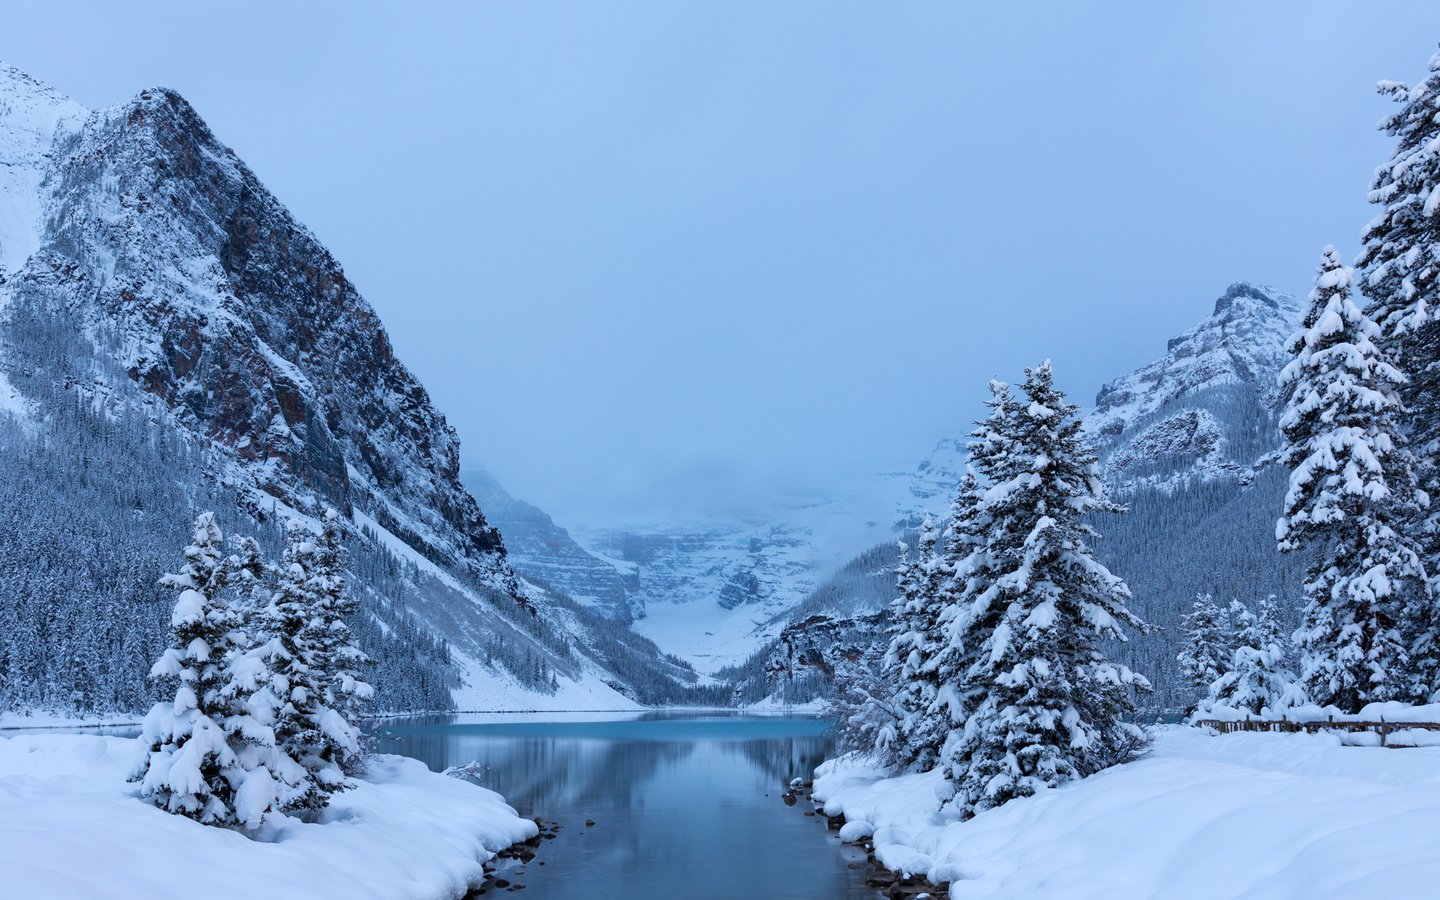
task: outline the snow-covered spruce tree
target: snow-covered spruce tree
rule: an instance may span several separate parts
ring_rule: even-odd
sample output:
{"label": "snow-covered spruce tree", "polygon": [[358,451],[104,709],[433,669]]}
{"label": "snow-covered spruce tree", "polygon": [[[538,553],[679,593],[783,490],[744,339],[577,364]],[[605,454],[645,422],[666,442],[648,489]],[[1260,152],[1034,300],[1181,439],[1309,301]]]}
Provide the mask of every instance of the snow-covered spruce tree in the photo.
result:
{"label": "snow-covered spruce tree", "polygon": [[1231,602],[1231,620],[1238,629],[1229,670],[1222,674],[1212,685],[1201,712],[1221,705],[1259,715],[1291,705],[1300,699],[1295,692],[1295,675],[1286,667],[1287,643],[1282,632],[1275,596],[1271,596],[1260,602],[1257,613],[1253,613],[1239,601]]}
{"label": "snow-covered spruce tree", "polygon": [[163,576],[161,583],[180,592],[171,617],[173,641],[152,668],[151,676],[175,683],[174,699],[155,704],[145,718],[141,737],[149,749],[135,778],[141,782],[141,794],[160,808],[210,824],[235,824],[236,789],[244,782],[243,769],[231,747],[223,724],[229,712],[229,702],[221,693],[228,679],[227,661],[237,648],[241,619],[222,594],[230,573],[221,549],[223,537],[212,512],[197,517],[191,544],[185,550],[186,562],[179,573]]}
{"label": "snow-covered spruce tree", "polygon": [[[1365,231],[1359,265],[1364,274],[1362,286],[1372,305],[1366,310],[1381,330],[1375,342],[1407,379],[1397,389],[1404,407],[1398,418],[1415,458],[1417,483],[1428,498],[1440,498],[1440,318],[1440,142],[1440,53],[1431,57],[1427,78],[1412,87],[1396,82],[1381,82],[1380,91],[1400,104],[1398,111],[1380,122],[1380,128],[1397,140],[1391,159],[1377,169],[1368,198],[1381,210]],[[1417,684],[1417,699],[1440,699],[1440,612],[1432,603],[1409,614],[1410,679]],[[1421,558],[1431,579],[1440,577],[1440,502],[1419,512],[1420,522],[1402,530],[1418,537]]]}
{"label": "snow-covered spruce tree", "polygon": [[983,553],[986,541],[984,517],[981,512],[982,495],[975,469],[968,465],[952,504],[944,533],[939,572],[942,579],[937,587],[926,623],[930,652],[921,673],[932,686],[930,700],[923,714],[923,736],[932,761],[945,765],[945,746],[963,725],[974,700],[974,692],[965,680],[973,659],[973,649],[979,646],[976,622],[966,618],[976,582],[972,575],[978,569],[977,555]]}
{"label": "snow-covered spruce tree", "polygon": [[1364,247],[1357,263],[1365,273],[1364,291],[1374,301],[1370,314],[1387,336],[1412,335],[1434,318],[1440,294],[1440,52],[1430,58],[1428,78],[1411,88],[1400,82],[1381,82],[1379,91],[1401,104],[1400,110],[1380,122],[1381,129],[1398,140],[1392,158],[1376,170],[1368,200],[1382,209],[1364,232]]}
{"label": "snow-covered spruce tree", "polygon": [[975,603],[987,609],[1002,604],[997,623],[976,650],[968,681],[982,694],[950,750],[948,773],[955,792],[947,802],[964,817],[1092,773],[1133,756],[1144,743],[1143,730],[1123,720],[1134,709],[1130,691],[1149,687],[1145,678],[1106,658],[1099,645],[1104,639],[1125,640],[1124,627],[1145,628],[1127,607],[1131,595],[1124,582],[1095,560],[1085,540],[1094,533],[1083,518],[1092,512],[1121,510],[1104,499],[1094,454],[1083,441],[1075,408],[1054,387],[1049,361],[1027,371],[1026,402],[1015,403],[996,436],[1001,455],[993,464],[997,474],[1014,473],[991,483],[980,504],[991,523],[984,555],[987,567],[1002,574],[975,594]]}
{"label": "snow-covered spruce tree", "polygon": [[1281,552],[1305,550],[1313,554],[1305,586],[1306,603],[1295,639],[1300,656],[1300,685],[1310,701],[1354,712],[1368,702],[1414,698],[1418,693],[1408,648],[1416,616],[1428,611],[1430,589],[1415,538],[1408,531],[1428,501],[1417,488],[1412,459],[1404,446],[1398,420],[1403,408],[1396,390],[1405,378],[1376,343],[1381,329],[1350,298],[1352,274],[1333,247],[1325,247],[1302,330],[1289,343],[1294,357],[1279,376],[1287,401],[1279,423],[1287,440],[1286,461],[1293,468],[1282,517],[1275,532]]}
{"label": "snow-covered spruce tree", "polygon": [[980,483],[1004,484],[1023,474],[1024,455],[1017,442],[1016,426],[1022,411],[1008,384],[992,378],[989,384],[988,414],[970,435],[966,483],[956,499],[969,497],[964,528],[956,529],[956,534],[968,532],[964,549],[957,547],[947,606],[940,615],[941,641],[936,653],[936,669],[943,673],[946,699],[951,705],[953,726],[941,753],[947,791],[963,781],[969,771],[971,745],[963,740],[968,715],[984,700],[990,687],[980,658],[1008,605],[999,588],[1011,562],[997,548],[1019,546],[1030,525],[1022,508],[993,503]]}
{"label": "snow-covered spruce tree", "polygon": [[358,730],[329,701],[359,691],[368,695],[368,686],[358,680],[352,667],[364,658],[352,645],[341,618],[349,609],[342,569],[338,518],[327,515],[319,537],[299,519],[288,522],[285,549],[275,576],[275,592],[262,617],[268,640],[260,652],[271,673],[272,689],[279,703],[275,716],[275,734],[280,749],[303,767],[309,777],[281,797],[283,809],[300,811],[324,808],[332,794],[351,786],[345,770],[354,768],[361,749]]}
{"label": "snow-covered spruce tree", "polygon": [[1230,669],[1236,640],[1234,624],[1209,593],[1202,593],[1197,595],[1190,614],[1182,616],[1184,643],[1177,659],[1179,671],[1192,690],[1197,703],[1208,695],[1213,684]]}

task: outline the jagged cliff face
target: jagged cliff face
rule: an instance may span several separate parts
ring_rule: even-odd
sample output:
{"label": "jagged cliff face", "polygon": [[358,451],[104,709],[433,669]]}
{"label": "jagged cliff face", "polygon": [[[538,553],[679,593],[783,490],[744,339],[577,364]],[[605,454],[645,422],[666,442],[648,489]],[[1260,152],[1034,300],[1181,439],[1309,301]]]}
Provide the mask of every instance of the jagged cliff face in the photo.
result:
{"label": "jagged cliff face", "polygon": [[2,285],[6,304],[37,304],[67,311],[111,345],[134,385],[155,398],[185,426],[225,453],[235,465],[225,474],[248,488],[261,512],[267,496],[302,509],[316,498],[347,510],[356,507],[432,558],[460,568],[495,588],[514,589],[501,541],[458,479],[458,440],[419,382],[395,357],[379,319],[330,255],[213,135],[181,96],[156,88],[119,107],[63,119],[45,153],[30,157],[43,163],[31,252]]}
{"label": "jagged cliff face", "polygon": [[1128,492],[1144,486],[1175,486],[1188,479],[1210,479],[1229,476],[1247,481],[1272,460],[1270,456],[1281,444],[1276,424],[1279,404],[1278,374],[1288,360],[1284,345],[1298,326],[1303,308],[1293,296],[1266,287],[1237,282],[1216,301],[1213,314],[1192,329],[1168,342],[1166,355],[1131,374],[1107,384],[1097,396],[1094,410],[1086,416],[1086,427],[1100,450],[1107,483],[1113,491]]}
{"label": "jagged cliff face", "polygon": [[[350,515],[353,588],[361,598],[373,656],[382,657],[376,683],[398,685],[389,710],[451,694],[461,708],[622,708],[630,702],[617,692],[645,677],[650,694],[663,694],[668,673],[645,670],[654,648],[626,655],[626,678],[605,669],[626,635],[598,632],[583,616],[515,578],[500,535],[459,480],[459,441],[418,380],[397,360],[380,320],[330,254],[213,134],[185,100],[170,90],[152,88],[121,106],[90,112],[15,69],[0,65],[0,411],[17,413],[19,439],[50,442],[81,436],[98,451],[78,454],[80,467],[131,457],[146,461],[138,468],[45,472],[36,485],[58,496],[36,500],[61,509],[69,478],[115,480],[114,494],[136,498],[116,527],[161,531],[154,516],[179,529],[199,504],[229,504],[227,529],[274,537],[276,520],[331,504]],[[45,613],[0,583],[0,623]],[[137,577],[150,584],[170,555],[147,544]],[[164,624],[136,606],[136,641],[154,641]],[[137,435],[160,449],[126,455],[110,448]],[[114,573],[101,571],[82,588],[104,597]],[[24,497],[24,485],[0,479],[0,488]],[[35,516],[45,527],[66,528],[52,517]]]}

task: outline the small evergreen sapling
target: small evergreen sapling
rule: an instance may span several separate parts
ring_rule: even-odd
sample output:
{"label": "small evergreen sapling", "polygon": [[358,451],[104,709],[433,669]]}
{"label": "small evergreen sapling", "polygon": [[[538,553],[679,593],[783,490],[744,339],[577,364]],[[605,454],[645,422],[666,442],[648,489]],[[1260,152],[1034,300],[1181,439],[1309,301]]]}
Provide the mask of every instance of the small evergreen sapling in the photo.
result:
{"label": "small evergreen sapling", "polygon": [[885,666],[895,686],[895,702],[899,715],[895,760],[900,767],[925,770],[934,765],[941,735],[938,739],[927,714],[936,695],[936,686],[927,664],[934,652],[933,623],[938,613],[938,589],[943,579],[942,562],[937,555],[938,532],[928,513],[924,519],[917,545],[918,556],[914,561],[904,556],[897,580],[898,595],[894,603],[896,631],[885,657]]}
{"label": "small evergreen sapling", "polygon": [[1286,667],[1287,645],[1282,632],[1276,599],[1272,596],[1260,602],[1257,613],[1253,613],[1237,600],[1231,604],[1231,619],[1238,631],[1229,669],[1212,684],[1205,706],[1208,710],[1221,706],[1258,715],[1272,714],[1283,707],[1293,705],[1300,699],[1295,692],[1295,675]]}

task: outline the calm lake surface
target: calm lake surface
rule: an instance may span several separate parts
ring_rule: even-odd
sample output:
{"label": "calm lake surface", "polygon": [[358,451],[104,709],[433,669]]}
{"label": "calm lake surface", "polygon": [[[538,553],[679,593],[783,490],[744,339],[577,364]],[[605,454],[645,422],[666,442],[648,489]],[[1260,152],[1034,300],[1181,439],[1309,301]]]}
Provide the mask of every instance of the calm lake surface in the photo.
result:
{"label": "calm lake surface", "polygon": [[864,854],[843,844],[815,818],[802,815],[808,804],[786,807],[780,797],[791,778],[807,778],[832,749],[825,722],[815,719],[672,713],[629,717],[576,715],[561,723],[523,715],[467,715],[381,722],[373,728],[377,751],[415,757],[437,771],[475,761],[483,765],[482,783],[503,794],[521,815],[560,823],[558,838],[544,841],[535,860],[501,875],[526,887],[517,893],[490,888],[489,895],[547,898],[698,898],[704,900],[747,900],[751,898],[875,898],[875,891],[864,887]]}

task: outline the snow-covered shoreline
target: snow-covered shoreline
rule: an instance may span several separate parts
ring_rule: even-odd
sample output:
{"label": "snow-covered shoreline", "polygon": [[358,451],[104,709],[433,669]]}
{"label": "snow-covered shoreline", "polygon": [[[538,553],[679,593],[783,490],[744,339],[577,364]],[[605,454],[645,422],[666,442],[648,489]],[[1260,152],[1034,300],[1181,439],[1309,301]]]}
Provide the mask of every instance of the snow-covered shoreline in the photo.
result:
{"label": "snow-covered shoreline", "polygon": [[872,837],[876,859],[889,868],[948,883],[951,898],[1029,897],[1106,898],[1205,896],[1300,898],[1430,895],[1440,855],[1440,748],[1395,750],[1343,746],[1335,735],[1241,733],[1216,737],[1191,727],[1159,728],[1153,752],[1146,758],[981,814],[964,824],[936,810],[939,772],[887,778],[882,770],[850,758],[827,762],[818,769],[812,795],[828,815],[845,815],[845,839]]}
{"label": "snow-covered shoreline", "polygon": [[60,730],[139,727],[144,714],[112,714],[88,716],[76,716],[39,710],[20,712],[0,712],[0,737],[5,731],[18,730]]}
{"label": "snow-covered shoreline", "polygon": [[432,772],[417,760],[396,756],[376,756],[355,789],[337,794],[318,824],[282,816],[268,820],[257,839],[163,812],[138,797],[138,787],[125,781],[139,753],[135,740],[94,735],[42,734],[0,737],[0,866],[6,890],[17,896],[57,898],[190,898],[198,895],[263,896],[270,900],[330,896],[384,900],[459,898],[484,879],[484,865],[499,852],[538,833],[536,823],[518,816],[495,792]]}

